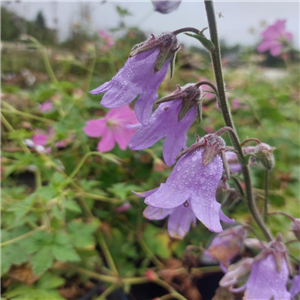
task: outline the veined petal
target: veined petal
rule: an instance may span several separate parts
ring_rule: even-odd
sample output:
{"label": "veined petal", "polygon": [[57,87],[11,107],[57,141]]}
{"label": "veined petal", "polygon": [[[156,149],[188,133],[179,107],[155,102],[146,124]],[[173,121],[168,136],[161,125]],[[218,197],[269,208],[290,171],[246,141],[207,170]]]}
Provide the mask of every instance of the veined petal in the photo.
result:
{"label": "veined petal", "polygon": [[182,204],[187,200],[188,200],[188,196],[186,192],[180,191],[174,188],[169,188],[171,187],[167,184],[162,183],[156,192],[149,196],[145,199],[145,203],[152,206],[162,208],[173,208],[178,206]]}
{"label": "veined petal", "polygon": [[91,94],[99,94],[105,92],[109,90],[112,84],[110,80],[109,82],[107,82],[94,89],[89,92]]}
{"label": "veined petal", "polygon": [[125,150],[128,145],[130,140],[134,133],[135,132],[131,129],[127,128],[124,126],[123,126],[113,131],[114,140],[118,143],[118,144],[122,150]]}
{"label": "veined petal", "polygon": [[193,210],[196,216],[210,231],[215,232],[222,232],[222,228],[220,222],[219,213],[221,205],[217,202],[213,202],[210,198],[206,198],[201,195],[197,196],[199,197],[192,197],[191,204]]}
{"label": "veined petal", "polygon": [[101,137],[106,129],[106,124],[107,120],[104,118],[105,119],[95,120],[91,120],[86,122],[86,125],[83,130],[89,137]]}
{"label": "veined petal", "polygon": [[113,134],[111,130],[106,130],[103,135],[100,142],[99,141],[98,146],[97,148],[99,152],[107,152],[113,149],[115,144],[115,140],[113,136]]}
{"label": "veined petal", "polygon": [[190,206],[186,207],[182,205],[178,207],[173,209],[172,213],[170,215],[168,222],[168,229],[170,236],[177,238],[183,238],[188,232],[192,223],[195,224],[196,220],[195,214],[192,211]]}
{"label": "veined petal", "polygon": [[187,137],[185,133],[184,133],[180,135],[168,135],[165,140],[163,146],[163,154],[164,160],[167,166],[170,166],[174,164],[176,160],[177,155],[179,154],[182,149],[186,147],[186,143]]}
{"label": "veined petal", "polygon": [[165,218],[174,210],[172,209],[164,209],[151,206],[147,206],[143,213],[144,217],[145,217],[152,220],[160,220]]}

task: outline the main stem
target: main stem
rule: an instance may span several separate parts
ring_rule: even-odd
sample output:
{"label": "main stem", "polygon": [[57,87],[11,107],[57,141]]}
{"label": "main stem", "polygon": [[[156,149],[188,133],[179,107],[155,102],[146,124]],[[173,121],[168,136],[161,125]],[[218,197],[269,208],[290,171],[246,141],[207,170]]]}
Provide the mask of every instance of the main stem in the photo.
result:
{"label": "main stem", "polygon": [[226,98],[222,69],[220,49],[219,45],[217,28],[216,21],[216,15],[214,9],[213,1],[205,1],[205,5],[208,22],[211,41],[215,46],[214,50],[211,50],[211,58],[218,92],[218,96],[220,104],[220,107],[225,124],[233,129],[235,133],[229,132],[232,144],[237,152],[242,168],[242,172],[245,184],[246,195],[248,202],[248,206],[251,213],[254,219],[260,228],[264,235],[267,240],[270,241],[272,240],[272,236],[268,230],[265,224],[260,216],[256,206],[255,201],[253,194],[251,179],[247,159],[243,154],[239,139],[235,129],[228,102]]}

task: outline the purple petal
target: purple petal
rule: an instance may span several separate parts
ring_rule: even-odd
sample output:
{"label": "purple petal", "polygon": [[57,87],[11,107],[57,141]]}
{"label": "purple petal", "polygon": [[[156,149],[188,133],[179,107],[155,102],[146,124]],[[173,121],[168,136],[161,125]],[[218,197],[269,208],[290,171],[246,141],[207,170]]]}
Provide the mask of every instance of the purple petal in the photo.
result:
{"label": "purple petal", "polygon": [[281,268],[280,272],[277,272],[274,258],[272,253],[265,258],[255,262],[252,266],[252,270],[249,278],[247,282],[247,288],[245,294],[245,299],[249,300],[266,299],[270,299],[274,296],[274,300],[285,299],[291,299],[291,294],[287,291],[286,286],[289,274],[287,263],[285,259],[283,259]]}
{"label": "purple petal", "polygon": [[31,138],[34,144],[37,145],[44,146],[46,145],[48,140],[48,136],[45,134],[34,134]]}
{"label": "purple petal", "polygon": [[145,218],[152,220],[160,220],[165,218],[174,210],[172,209],[166,209],[158,208],[150,206],[149,206],[144,210],[143,214]]}
{"label": "purple petal", "polygon": [[111,88],[112,82],[110,81],[108,82],[107,82],[94,89],[89,92],[91,94],[99,94],[107,91]]}
{"label": "purple petal", "polygon": [[163,14],[167,14],[172,12],[177,9],[181,2],[181,0],[179,1],[173,1],[175,0],[169,1],[164,1],[152,0],[153,6],[154,4],[155,11],[159,12]]}
{"label": "purple petal", "polygon": [[131,191],[137,196],[143,198],[147,197],[151,195],[157,191],[159,189],[157,188],[154,189],[149,191],[143,192],[139,192]]}
{"label": "purple petal", "polygon": [[182,205],[178,207],[173,209],[172,213],[170,215],[168,222],[168,229],[170,236],[177,238],[183,238],[188,232],[192,223],[195,224],[196,220],[195,214],[192,211],[190,206],[186,207]]}
{"label": "purple petal", "polygon": [[226,216],[222,211],[220,208],[219,214],[220,220],[226,223],[233,223],[235,222],[234,219],[231,219]]}
{"label": "purple petal", "polygon": [[[151,112],[149,108],[153,103],[157,97],[156,91],[163,80],[168,70],[169,64],[169,59],[158,72],[154,73],[154,66],[160,50],[159,48],[155,48],[148,51],[140,53],[128,59],[124,66],[113,78],[110,82],[109,87],[102,87],[101,91],[107,90],[101,101],[102,105],[109,108],[115,108],[127,105],[131,102],[138,96],[142,97],[140,101],[144,103],[142,106],[138,104],[138,109],[136,113],[138,120],[142,123],[146,123],[148,118],[150,117]],[[148,97],[143,97],[144,93]],[[99,92],[98,87],[96,92]]]}
{"label": "purple petal", "polygon": [[196,105],[191,109],[179,123],[178,120],[178,115],[183,101],[179,99],[169,102],[160,104],[149,120],[148,124],[141,127],[134,135],[129,144],[130,149],[137,150],[145,149],[151,146],[161,139],[166,137],[163,148],[163,154],[165,161],[168,166],[172,165],[175,161],[176,157],[182,149],[186,147],[186,133],[188,129],[194,121],[196,117]]}

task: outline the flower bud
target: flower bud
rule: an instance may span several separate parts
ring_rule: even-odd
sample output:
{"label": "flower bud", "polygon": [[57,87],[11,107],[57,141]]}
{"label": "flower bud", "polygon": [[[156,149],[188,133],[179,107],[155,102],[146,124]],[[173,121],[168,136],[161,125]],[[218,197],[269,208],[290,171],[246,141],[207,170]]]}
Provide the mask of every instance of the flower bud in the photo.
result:
{"label": "flower bud", "polygon": [[259,143],[255,148],[255,155],[257,158],[263,165],[267,170],[271,170],[274,168],[275,164],[275,160],[273,152],[275,148],[273,147],[268,146],[270,145],[263,143]]}
{"label": "flower bud", "polygon": [[292,223],[291,224],[291,229],[296,237],[297,237],[298,240],[300,240],[300,219],[294,219]]}

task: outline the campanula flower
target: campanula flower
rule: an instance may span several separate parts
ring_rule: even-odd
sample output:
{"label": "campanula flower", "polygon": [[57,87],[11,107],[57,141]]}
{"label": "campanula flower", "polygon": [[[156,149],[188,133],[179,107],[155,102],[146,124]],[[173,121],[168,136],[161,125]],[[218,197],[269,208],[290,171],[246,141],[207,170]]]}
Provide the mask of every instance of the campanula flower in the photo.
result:
{"label": "campanula flower", "polygon": [[[169,101],[160,104],[156,110],[152,115],[147,125],[140,124],[139,128],[130,141],[129,145],[130,149],[137,150],[147,149],[163,138],[165,138],[163,146],[163,156],[166,163],[169,166],[175,163],[176,157],[182,149],[186,147],[186,142],[187,138],[186,133],[189,128],[195,120],[197,113],[197,102],[200,98],[201,94],[200,88],[195,85],[186,85],[173,93],[169,96],[163,98],[158,101]],[[190,107],[185,108],[187,102],[191,103]],[[184,116],[181,116],[181,112],[183,112]],[[178,120],[180,116],[182,118]]]}
{"label": "campanula flower", "polygon": [[247,233],[243,226],[239,225],[239,226],[230,227],[230,228],[220,233],[215,236],[206,252],[206,254],[216,259],[226,268],[228,267],[231,259],[232,259],[240,253],[243,241],[247,234]]}
{"label": "campanula flower", "polygon": [[291,295],[287,290],[286,285],[288,280],[289,272],[287,260],[287,250],[281,240],[281,236],[277,234],[276,240],[269,243],[269,245],[260,253],[254,258],[250,275],[244,286],[236,289],[230,289],[234,292],[239,292],[246,289],[244,299],[251,300],[265,299],[284,300],[291,300]]}
{"label": "campanula flower", "polygon": [[135,110],[136,116],[140,123],[147,124],[152,112],[152,107],[158,96],[157,89],[166,76],[171,60],[175,57],[176,53],[180,48],[177,43],[176,35],[172,33],[164,33],[156,37],[153,35],[146,41],[133,47],[129,57],[123,68],[113,77],[111,81],[105,83],[90,92],[92,94],[99,94],[105,92],[100,104],[108,108],[117,108],[127,105],[138,97],[138,99],[135,104]]}
{"label": "campanula flower", "polygon": [[285,26],[286,20],[278,20],[272,25],[271,25],[265,30],[261,33],[262,38],[263,36],[263,41],[258,45],[257,50],[260,52],[264,52],[268,50],[269,50],[272,56],[278,56],[282,51],[284,44],[286,44],[292,41],[293,37],[292,33],[288,32],[285,30]]}
{"label": "campanula flower", "polygon": [[[225,143],[223,139],[213,134],[209,134],[204,137],[197,143],[185,150],[179,159],[166,182],[161,184],[159,188],[153,193],[148,196],[144,193],[139,193],[140,196],[146,197],[145,204],[158,208],[167,209],[173,209],[182,205],[189,205],[197,218],[210,230],[214,232],[222,232],[220,220],[227,222],[234,222],[226,217],[221,210],[221,206],[216,200],[216,190],[223,174],[223,163],[218,151],[225,148]],[[207,145],[202,147],[198,145]]]}
{"label": "campanula flower", "polygon": [[97,149],[101,152],[106,152],[112,150],[116,142],[122,150],[125,150],[130,140],[134,133],[134,130],[126,127],[129,124],[133,124],[137,122],[134,111],[130,109],[131,108],[127,105],[120,108],[111,109],[104,118],[96,120],[91,120],[86,122],[86,126],[84,128],[84,132],[90,137],[98,137],[102,136],[101,140],[98,144]]}
{"label": "campanula flower", "polygon": [[170,0],[164,1],[152,0],[153,6],[154,4],[155,11],[159,12],[163,14],[167,14],[172,12],[176,10],[180,4],[181,2],[181,0],[180,1]]}

